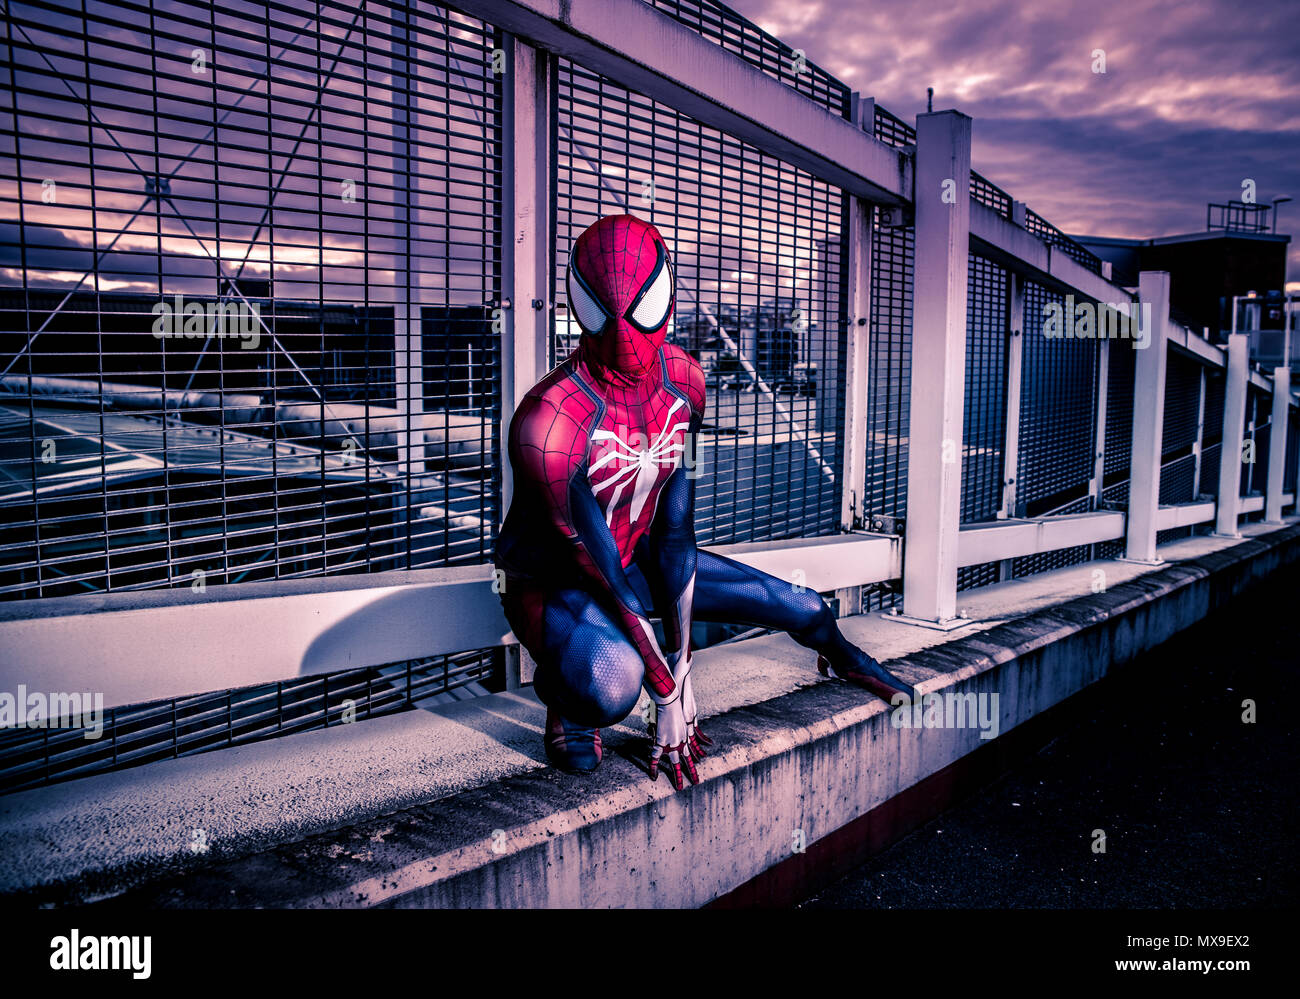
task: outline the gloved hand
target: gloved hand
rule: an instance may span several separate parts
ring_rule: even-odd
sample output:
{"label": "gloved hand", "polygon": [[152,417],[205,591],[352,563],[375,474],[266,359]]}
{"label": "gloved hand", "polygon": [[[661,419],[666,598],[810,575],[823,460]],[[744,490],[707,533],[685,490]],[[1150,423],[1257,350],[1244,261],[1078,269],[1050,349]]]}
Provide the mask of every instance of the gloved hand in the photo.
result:
{"label": "gloved hand", "polygon": [[670,660],[669,664],[673,671],[676,690],[665,703],[652,696],[648,730],[651,742],[649,765],[649,776],[652,781],[657,780],[660,763],[667,756],[665,769],[677,790],[684,788],[683,771],[693,784],[700,782],[694,761],[704,756],[699,744],[700,734],[695,722],[697,710],[690,682],[691,661],[688,653],[684,659]]}

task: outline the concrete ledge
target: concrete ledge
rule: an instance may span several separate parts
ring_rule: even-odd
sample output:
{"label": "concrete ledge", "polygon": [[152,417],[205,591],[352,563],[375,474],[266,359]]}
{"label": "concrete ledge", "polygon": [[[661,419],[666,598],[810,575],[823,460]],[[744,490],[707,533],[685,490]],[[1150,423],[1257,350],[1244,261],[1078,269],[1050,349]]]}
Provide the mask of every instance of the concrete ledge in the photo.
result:
{"label": "concrete ledge", "polygon": [[[0,880],[10,904],[68,904],[114,895],[115,904],[202,906],[695,906],[723,898],[792,858],[795,830],[802,830],[811,852],[854,823],[989,742],[969,729],[908,729],[891,726],[887,705],[839,682],[813,680],[783,635],[713,650],[700,675],[737,679],[723,663],[766,655],[771,667],[734,697],[715,687],[706,700],[719,712],[707,724],[719,752],[703,763],[701,785],[680,794],[647,782],[635,762],[641,737],[635,723],[611,732],[608,763],[590,778],[569,778],[536,761],[539,708],[514,694],[510,716],[499,720],[515,740],[513,765],[482,751],[495,734],[465,725],[467,716],[437,721],[462,739],[464,756],[490,758],[499,776],[479,772],[454,789],[424,789],[421,802],[390,793],[373,774],[368,799],[332,816],[283,813],[279,808],[291,791],[307,801],[338,782],[348,788],[348,752],[361,752],[377,721],[309,735],[333,739],[334,770],[299,766],[294,748],[317,744],[298,737],[148,768],[0,798]],[[1195,537],[1161,548],[1168,565],[1155,571],[1104,561],[963,595],[963,604],[989,613],[956,639],[867,615],[844,622],[851,639],[872,630],[870,645],[928,692],[998,693],[1000,732],[1007,732],[1060,703],[1300,556],[1300,524],[1276,530],[1245,525],[1246,541]],[[285,789],[254,785],[267,804],[231,817],[218,793],[239,796],[239,768],[247,779],[250,755],[260,760],[268,783],[278,763]],[[234,824],[203,856],[185,850],[189,824],[204,816],[213,825]],[[442,761],[410,747],[395,757],[390,744],[375,747],[401,769],[436,770]],[[176,789],[182,773],[196,780],[195,769],[220,770],[212,784]],[[139,844],[140,826],[171,843],[167,851]],[[1106,592],[1090,592],[1099,566],[1107,579]],[[154,798],[141,797],[141,781],[154,781]],[[95,823],[128,823],[114,835]],[[188,813],[175,802],[188,792]]]}

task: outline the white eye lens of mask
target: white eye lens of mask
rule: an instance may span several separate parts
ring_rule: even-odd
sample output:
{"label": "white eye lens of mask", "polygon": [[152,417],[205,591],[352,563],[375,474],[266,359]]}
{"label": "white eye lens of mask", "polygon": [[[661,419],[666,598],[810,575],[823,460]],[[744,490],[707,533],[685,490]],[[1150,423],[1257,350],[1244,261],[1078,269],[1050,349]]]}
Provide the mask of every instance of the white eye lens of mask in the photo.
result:
{"label": "white eye lens of mask", "polygon": [[653,283],[642,296],[630,318],[641,328],[649,330],[656,329],[665,323],[672,297],[673,287],[671,268],[665,261]]}
{"label": "white eye lens of mask", "polygon": [[584,287],[581,281],[575,279],[572,264],[570,264],[567,284],[570,309],[582,329],[589,332],[602,331],[607,319],[606,313]]}

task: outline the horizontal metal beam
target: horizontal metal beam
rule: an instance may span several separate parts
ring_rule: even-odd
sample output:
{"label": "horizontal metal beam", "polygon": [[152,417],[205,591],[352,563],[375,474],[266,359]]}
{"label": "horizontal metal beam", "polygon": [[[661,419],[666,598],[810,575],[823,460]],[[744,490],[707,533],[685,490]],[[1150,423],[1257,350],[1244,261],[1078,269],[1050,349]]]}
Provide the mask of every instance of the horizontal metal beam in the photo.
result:
{"label": "horizontal metal beam", "polygon": [[1216,505],[1214,500],[1160,506],[1157,511],[1156,524],[1158,530],[1165,530],[1173,528],[1190,526],[1214,521],[1216,516]]}
{"label": "horizontal metal beam", "polygon": [[1271,396],[1274,389],[1274,385],[1272,379],[1263,373],[1256,369],[1252,363],[1249,372],[1248,379],[1250,384]]}
{"label": "horizontal metal beam", "polygon": [[1087,513],[1023,519],[1010,519],[961,526],[958,545],[958,564],[963,567],[1117,539],[1125,534],[1125,514],[1117,511],[1099,511]]}
{"label": "horizontal metal beam", "polygon": [[[0,690],[14,692],[21,683],[30,690],[103,693],[106,708],[140,703],[498,645],[514,639],[492,586],[491,565],[213,586],[200,593],[185,588],[59,597],[0,604]],[[815,592],[828,592],[902,577],[902,539],[894,535],[857,532],[826,537],[714,546],[708,549]],[[959,532],[958,565],[967,566],[1122,538],[1126,516],[1114,510],[1089,513],[964,525]],[[1214,520],[1213,501],[1161,507],[1157,516],[1160,530]],[[1263,510],[1262,496],[1242,499],[1242,513]]]}
{"label": "horizontal metal beam", "polygon": [[1133,296],[1123,288],[1095,274],[1060,250],[1049,245],[1027,230],[1009,221],[984,204],[972,200],[970,215],[970,244],[973,252],[1046,287],[1099,302],[1124,303],[1132,301]]}
{"label": "horizontal metal beam", "polygon": [[900,578],[902,574],[902,537],[864,532],[848,534],[770,542],[746,543],[723,546],[709,546],[709,550],[744,563],[786,581],[795,582],[816,592],[824,593],[839,589]]}
{"label": "horizontal metal beam", "polygon": [[0,605],[0,690],[13,691],[19,683],[33,690],[102,692],[107,707],[183,696],[498,645],[510,631],[492,587],[491,566],[477,566],[284,581],[253,582],[207,587],[205,593],[184,588],[47,598]]}
{"label": "horizontal metal beam", "polygon": [[[14,691],[20,683],[32,690],[102,692],[105,706],[114,707],[495,646],[515,641],[492,586],[494,569],[488,565],[211,586],[199,593],[186,588],[66,596],[0,604],[0,691]],[[901,575],[901,539],[890,535],[856,534],[786,541],[720,546],[710,549],[818,593]]]}
{"label": "horizontal metal beam", "polygon": [[1211,343],[1198,334],[1177,323],[1171,322],[1168,327],[1167,338],[1170,347],[1191,358],[1210,367],[1225,368],[1227,361],[1226,350],[1221,346]]}
{"label": "horizontal metal beam", "polygon": [[861,198],[884,204],[907,204],[912,200],[911,162],[906,152],[889,146],[736,56],[639,0],[461,0],[459,8],[606,77],[747,142]]}

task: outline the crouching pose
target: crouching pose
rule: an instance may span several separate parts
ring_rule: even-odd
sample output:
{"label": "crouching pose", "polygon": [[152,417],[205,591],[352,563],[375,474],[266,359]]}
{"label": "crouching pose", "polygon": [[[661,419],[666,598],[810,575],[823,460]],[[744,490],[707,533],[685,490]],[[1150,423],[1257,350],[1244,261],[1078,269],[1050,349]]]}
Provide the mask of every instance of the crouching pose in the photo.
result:
{"label": "crouching pose", "polygon": [[[577,349],[529,391],[512,419],[507,450],[514,477],[514,494],[494,556],[503,577],[501,599],[512,630],[536,661],[535,691],[548,709],[544,743],[549,758],[566,772],[591,772],[601,763],[600,728],[618,723],[634,709],[644,685],[655,705],[649,772],[653,781],[662,765],[680,791],[684,776],[697,783],[696,765],[711,741],[699,728],[691,678],[690,632],[693,619],[780,629],[819,654],[819,668],[890,699],[899,692],[914,698],[913,688],[843,637],[828,606],[815,593],[696,547],[693,517],[694,477],[683,455],[703,424],[705,387],[701,366],[684,351],[664,342],[676,292],[667,246],[655,227],[629,214],[600,218],[575,241],[567,277],[569,310],[582,331]],[[650,617],[661,617],[666,637],[661,650]]]}

